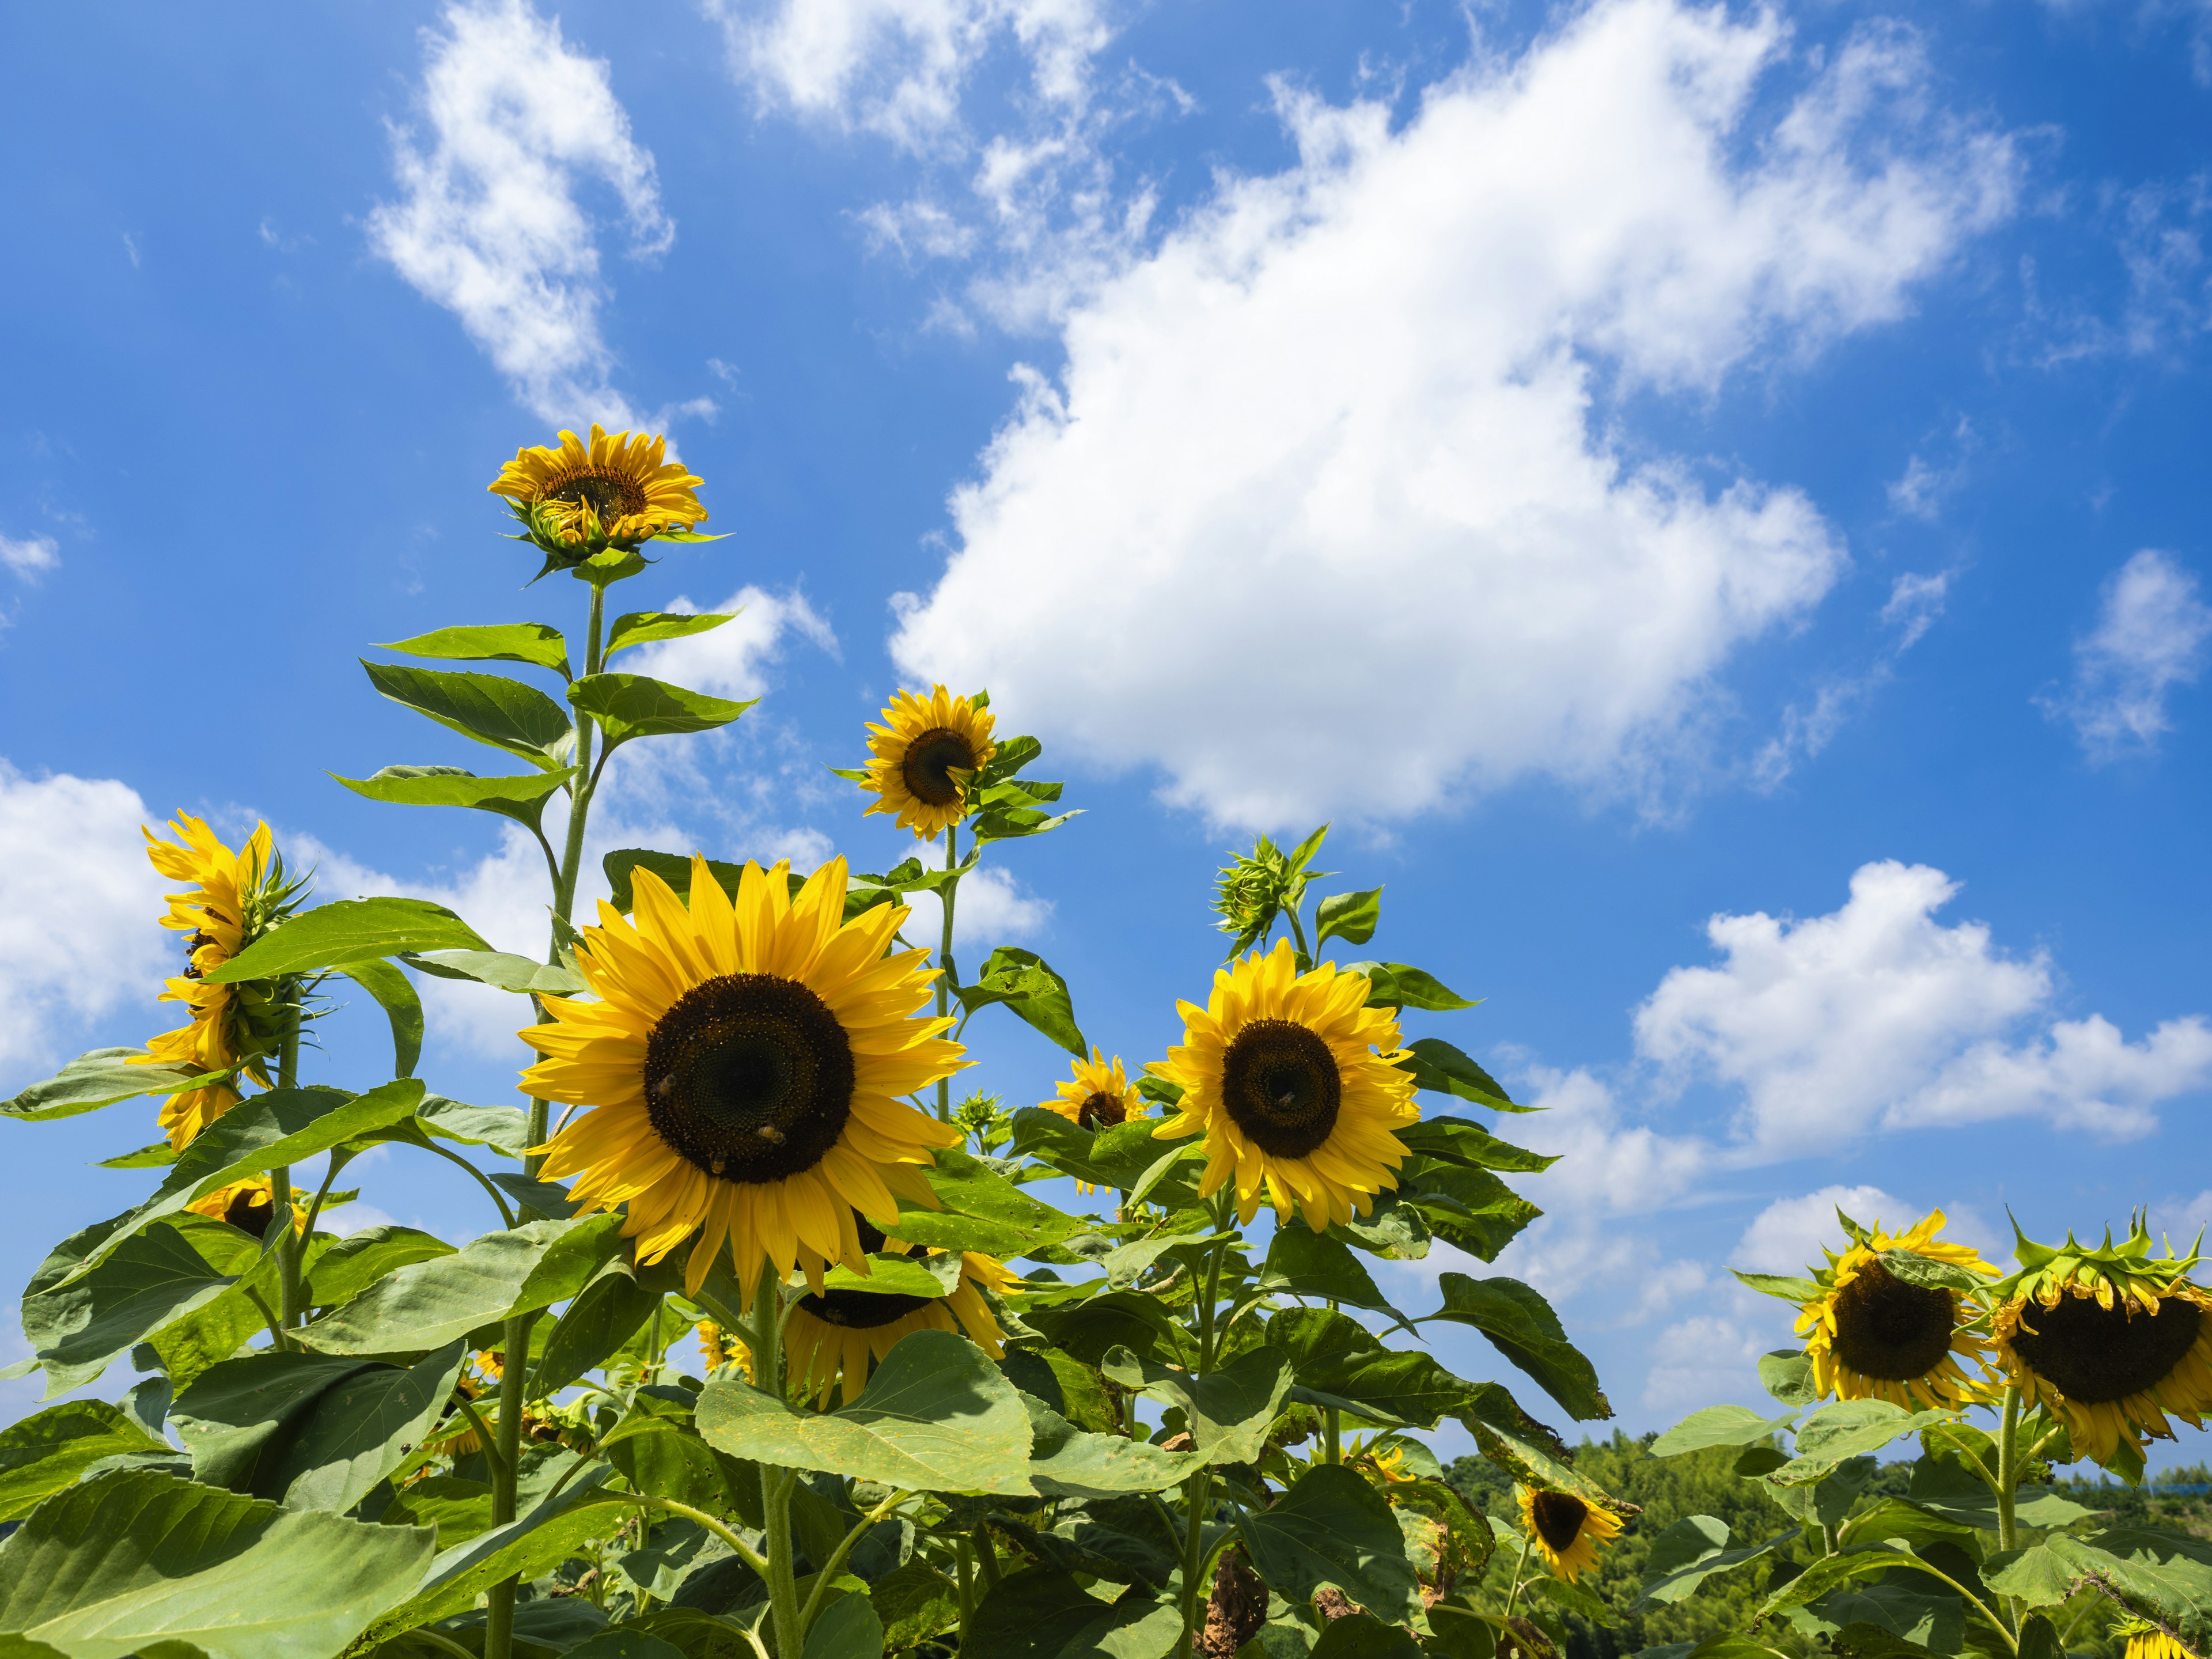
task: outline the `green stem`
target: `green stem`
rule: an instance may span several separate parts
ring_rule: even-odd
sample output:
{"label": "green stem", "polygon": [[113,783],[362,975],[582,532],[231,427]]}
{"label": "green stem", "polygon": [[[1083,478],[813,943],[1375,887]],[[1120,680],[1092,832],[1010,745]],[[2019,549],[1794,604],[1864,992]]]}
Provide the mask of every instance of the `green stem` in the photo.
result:
{"label": "green stem", "polygon": [[1183,1630],[1176,1650],[1178,1659],[1188,1659],[1194,1652],[1201,1607],[1207,1598],[1202,1594],[1203,1540],[1204,1517],[1211,1494],[1211,1470],[1202,1468],[1188,1478],[1186,1487],[1187,1508],[1183,1583]]}
{"label": "green stem", "polygon": [[[775,1650],[780,1659],[795,1659],[804,1650],[804,1625],[796,1590],[791,1496],[798,1479],[797,1471],[763,1466],[762,1480],[767,1548],[767,1571],[763,1575],[769,1589]],[[755,1385],[779,1401],[786,1397],[782,1349],[783,1301],[781,1279],[774,1267],[763,1261],[756,1285],[747,1341],[752,1352]]]}
{"label": "green stem", "polygon": [[964,1654],[969,1651],[969,1630],[974,1602],[972,1544],[967,1534],[962,1534],[955,1540],[957,1595],[958,1613],[957,1630],[958,1651]]}
{"label": "green stem", "polygon": [[1531,1542],[1531,1535],[1524,1534],[1509,1592],[1501,1617],[1510,1618],[1523,1582],[1523,1575]]}
{"label": "green stem", "polygon": [[710,1514],[672,1498],[645,1492],[608,1494],[616,1498],[651,1507],[698,1523],[727,1545],[748,1567],[766,1579],[770,1564],[750,1547],[738,1533]]}
{"label": "green stem", "polygon": [[453,1402],[474,1426],[487,1455],[487,1461],[496,1468],[499,1462],[495,1433],[469,1400],[457,1395]]}
{"label": "green stem", "polygon": [[[2003,1394],[1998,1442],[1998,1476],[1996,1490],[2000,1550],[2009,1551],[2017,1548],[2016,1489],[2021,1473],[2018,1443],[2021,1399],[2018,1386],[2008,1382]],[[2023,1608],[2020,1600],[2008,1595],[1999,1598],[2013,1632],[2021,1628]]]}
{"label": "green stem", "polygon": [[799,1616],[802,1628],[810,1629],[827,1595],[831,1582],[860,1539],[896,1506],[911,1497],[913,1493],[896,1490],[849,1529],[817,1577],[817,1582]]}
{"label": "green stem", "polygon": [[462,1167],[481,1185],[498,1209],[504,1227],[510,1230],[518,1224],[518,1218],[509,1207],[500,1190],[468,1159],[442,1146],[431,1139],[428,1150]]}
{"label": "green stem", "polygon": [[1901,1555],[1897,1558],[1897,1565],[1916,1569],[1937,1578],[1950,1587],[1975,1608],[2006,1638],[2008,1647],[2016,1655],[2018,1651],[2017,1638],[2003,1621],[1978,1597],[1963,1585],[1922,1558],[1911,1555]]}
{"label": "green stem", "polygon": [[[947,1017],[955,982],[955,968],[951,953],[957,878],[948,875],[939,890],[942,915],[942,928],[938,964],[941,971],[936,987],[936,1012],[940,1018]],[[951,1121],[950,1075],[938,1081],[938,1114],[941,1121]],[[948,824],[945,830],[945,868],[949,872],[957,866],[957,824]]]}
{"label": "green stem", "polygon": [[1000,1579],[995,1546],[990,1536],[988,1521],[979,1522],[973,1532],[979,1574],[984,1595],[987,1598]]}
{"label": "green stem", "polygon": [[476,1656],[459,1644],[428,1626],[417,1626],[406,1633],[409,1638],[423,1640],[458,1659],[476,1659]]}
{"label": "green stem", "polygon": [[[586,818],[593,791],[592,769],[595,726],[590,717],[579,710],[574,718],[576,775],[568,786],[571,805],[556,886],[554,912],[562,923],[570,922],[579,876]],[[604,590],[595,584],[592,589],[588,625],[586,676],[601,672]],[[556,926],[548,961],[558,963],[560,934]]]}
{"label": "green stem", "polygon": [[1294,942],[1302,968],[1310,968],[1313,959],[1297,908],[1294,905],[1285,910],[1294,936]]}
{"label": "green stem", "polygon": [[[515,1519],[522,1419],[529,1365],[529,1335],[537,1315],[534,1311],[507,1321],[504,1328],[495,1455],[492,1461],[494,1526],[502,1525]],[[507,1659],[511,1656],[514,1601],[520,1577],[495,1584],[488,1594],[485,1659]]]}
{"label": "green stem", "polygon": [[[272,1225],[282,1224],[277,1245],[279,1286],[278,1311],[282,1328],[289,1333],[299,1322],[301,1302],[300,1242],[292,1224],[290,1166],[280,1164],[270,1171]],[[278,994],[285,1011],[279,1053],[278,1088],[288,1091],[297,1086],[301,1018],[301,988],[296,979],[281,981]]]}

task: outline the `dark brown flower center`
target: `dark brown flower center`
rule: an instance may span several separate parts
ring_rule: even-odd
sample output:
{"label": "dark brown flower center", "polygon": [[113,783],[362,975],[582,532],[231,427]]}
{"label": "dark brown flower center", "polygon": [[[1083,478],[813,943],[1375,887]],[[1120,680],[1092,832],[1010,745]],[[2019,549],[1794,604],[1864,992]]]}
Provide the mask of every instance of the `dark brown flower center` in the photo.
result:
{"label": "dark brown flower center", "polygon": [[266,1188],[243,1190],[233,1195],[225,1206],[222,1220],[257,1238],[265,1237],[273,1212],[270,1193]]}
{"label": "dark brown flower center", "polygon": [[664,1142],[696,1167],[732,1182],[763,1184],[811,1170],[837,1141],[849,1114],[855,1076],[849,1042],[836,1016],[811,988],[775,975],[745,974],[717,977],[693,988],[656,1023],[648,1039],[643,1078],[649,1121]]}
{"label": "dark brown flower center", "polygon": [[955,770],[972,771],[977,764],[975,755],[964,737],[950,728],[938,727],[924,732],[908,744],[901,764],[902,779],[909,793],[929,805],[943,807],[958,803],[961,794],[960,784],[951,775]]}
{"label": "dark brown flower center", "polygon": [[1089,1130],[1114,1127],[1126,1121],[1127,1113],[1122,1096],[1103,1091],[1090,1094],[1079,1106],[1076,1118],[1079,1127]]}
{"label": "dark brown flower center", "polygon": [[2023,1311],[2012,1346],[2032,1370],[2073,1400],[2091,1405],[2120,1401],[2149,1388],[2168,1374],[2197,1341],[2203,1317],[2200,1308],[2178,1296],[2163,1298],[2154,1314],[2116,1301],[2112,1309],[2103,1308],[2093,1297],[2069,1293],[2052,1309],[2031,1303]]}
{"label": "dark brown flower center", "polygon": [[1327,1141],[1335,1125],[1341,1103],[1341,1079],[1334,1056],[1318,1035],[1297,1022],[1262,1018],[1245,1024],[1229,1045],[1224,1060],[1223,1095],[1225,1109],[1245,1136],[1270,1155],[1289,1158],[1302,1158]]}
{"label": "dark brown flower center", "polygon": [[645,511],[648,504],[645,493],[633,480],[598,473],[579,475],[561,482],[547,492],[544,499],[589,506],[603,522],[609,524],[623,516]]}
{"label": "dark brown flower center", "polygon": [[1887,1381],[1905,1381],[1924,1376],[1942,1364],[1949,1352],[1957,1318],[1954,1293],[1941,1289],[1912,1285],[1898,1279],[1878,1262],[1868,1262],[1835,1297],[1835,1353],[1847,1365],[1864,1376]]}
{"label": "dark brown flower center", "polygon": [[1581,1499],[1563,1492],[1547,1490],[1534,1493],[1531,1506],[1534,1528],[1539,1538],[1555,1553],[1564,1553],[1576,1542],[1589,1510]]}
{"label": "dark brown flower center", "polygon": [[[866,1330],[886,1326],[927,1305],[934,1298],[896,1293],[884,1294],[846,1288],[838,1288],[802,1297],[798,1305],[824,1322],[844,1328]],[[863,1249],[871,1255],[884,1251],[886,1237],[856,1210],[853,1215]],[[908,1245],[897,1253],[910,1256],[919,1254],[917,1247]]]}

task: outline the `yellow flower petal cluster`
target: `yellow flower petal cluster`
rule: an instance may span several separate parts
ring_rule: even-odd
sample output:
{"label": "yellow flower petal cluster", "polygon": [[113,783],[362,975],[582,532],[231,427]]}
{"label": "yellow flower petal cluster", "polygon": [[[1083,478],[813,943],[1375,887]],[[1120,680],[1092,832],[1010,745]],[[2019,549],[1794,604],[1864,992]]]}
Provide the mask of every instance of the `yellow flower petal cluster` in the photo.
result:
{"label": "yellow flower petal cluster", "polygon": [[[183,975],[168,979],[159,1000],[185,1005],[191,1017],[185,1025],[149,1040],[142,1063],[188,1066],[209,1072],[227,1072],[244,1061],[246,1073],[264,1088],[269,1086],[260,1047],[245,1027],[246,988],[207,982],[203,976],[228,962],[244,948],[251,905],[272,870],[271,836],[266,823],[260,823],[235,854],[200,819],[183,813],[166,826],[177,839],[172,844],[145,828],[149,860],[164,878],[190,884],[189,890],[167,896],[168,909],[160,925],[185,933],[187,964]],[[228,1082],[219,1082],[169,1097],[158,1117],[173,1148],[180,1150],[241,1097]]]}
{"label": "yellow flower petal cluster", "polygon": [[611,435],[593,423],[587,441],[564,428],[556,446],[521,448],[488,488],[532,514],[532,526],[546,530],[558,541],[581,550],[599,542],[629,547],[670,529],[686,529],[709,517],[691,490],[704,481],[679,464],[665,460],[665,440],[663,435],[624,432]]}
{"label": "yellow flower petal cluster", "polygon": [[[799,1298],[789,1316],[785,1334],[788,1374],[795,1386],[824,1406],[839,1386],[847,1402],[859,1395],[873,1364],[882,1361],[902,1338],[920,1329],[963,1330],[994,1361],[1003,1356],[1003,1336],[981,1291],[1004,1295],[1018,1284],[1018,1278],[1001,1263],[978,1252],[962,1253],[960,1283],[944,1297],[870,1292],[849,1289],[817,1290]],[[885,1237],[862,1217],[854,1218],[864,1241],[879,1251],[915,1255],[915,1247]]]}
{"label": "yellow flower petal cluster", "polygon": [[[1995,1279],[2000,1271],[1969,1246],[1939,1238],[1947,1218],[1937,1210],[1904,1232],[1859,1230],[1841,1255],[1828,1251],[1829,1266],[1814,1275],[1825,1294],[1803,1304],[1796,1328],[1806,1340],[1816,1389],[1844,1399],[1876,1398],[1910,1410],[1934,1407],[1958,1409],[1989,1397],[1988,1340],[1976,1331],[1981,1310],[1951,1290],[1911,1285],[1892,1275],[1880,1257],[1894,1248]],[[1970,1376],[1960,1364],[1960,1355],[1977,1366],[1978,1376]]]}
{"label": "yellow flower petal cluster", "polygon": [[855,1214],[895,1224],[900,1198],[936,1205],[923,1170],[959,1133],[901,1101],[965,1066],[963,1048],[942,1037],[950,1019],[914,1017],[937,977],[920,951],[887,952],[907,911],[879,905],[845,923],[846,864],[835,859],[791,894],[787,864],[745,866],[733,901],[701,857],[694,857],[688,903],[647,869],[635,872],[634,922],[605,902],[574,955],[592,1000],[547,999],[553,1021],[519,1034],[544,1057],[523,1075],[522,1089],[537,1098],[592,1107],[550,1142],[545,1178],[575,1177],[571,1195],[586,1208],[628,1207],[624,1231],[647,1263],[696,1237],[685,1271],[687,1293],[695,1293],[726,1242],[746,1308],[764,1263],[781,1278],[799,1268],[819,1291],[827,1263],[867,1270]]}
{"label": "yellow flower petal cluster", "polygon": [[2128,1639],[2123,1659],[2198,1659],[2176,1638],[2163,1630],[2154,1626],[2139,1626],[2125,1632]]}
{"label": "yellow flower petal cluster", "polygon": [[979,708],[967,696],[953,696],[939,684],[927,698],[902,690],[882,712],[883,725],[869,725],[871,757],[861,787],[878,798],[862,815],[896,814],[896,822],[922,841],[933,839],[962,819],[968,809],[968,776],[988,763],[997,749],[990,740],[995,720],[988,708]]}
{"label": "yellow flower petal cluster", "polygon": [[[1053,1097],[1037,1103],[1042,1109],[1054,1113],[1085,1130],[1096,1132],[1147,1116],[1147,1103],[1134,1084],[1127,1079],[1120,1056],[1107,1063],[1101,1050],[1094,1046],[1090,1060],[1074,1060],[1072,1079],[1060,1081]],[[1095,1189],[1091,1183],[1078,1182],[1079,1190],[1088,1193]]]}
{"label": "yellow flower petal cluster", "polygon": [[[268,1175],[260,1175],[226,1185],[186,1206],[187,1211],[228,1223],[258,1239],[265,1235],[273,1213],[273,1186]],[[289,1200],[295,1231],[304,1231],[309,1204],[295,1190]]]}
{"label": "yellow flower petal cluster", "polygon": [[1619,1516],[1571,1493],[1553,1489],[1532,1489],[1522,1485],[1515,1489],[1522,1529],[1553,1575],[1571,1583],[1596,1565],[1600,1553],[1618,1539],[1624,1527]]}
{"label": "yellow flower petal cluster", "polygon": [[1398,1022],[1390,1010],[1369,1007],[1370,981],[1328,963],[1301,975],[1287,940],[1268,953],[1255,952],[1217,972],[1207,1006],[1179,1002],[1186,1040],[1147,1071],[1184,1089],[1176,1111],[1153,1132],[1160,1139],[1205,1133],[1208,1156],[1200,1192],[1208,1197],[1234,1177],[1239,1220],[1249,1224],[1264,1196],[1284,1218],[1297,1212],[1314,1232],[1370,1212],[1375,1194],[1394,1188],[1405,1151],[1394,1131],[1419,1120],[1412,1076],[1395,1063],[1402,1054]]}

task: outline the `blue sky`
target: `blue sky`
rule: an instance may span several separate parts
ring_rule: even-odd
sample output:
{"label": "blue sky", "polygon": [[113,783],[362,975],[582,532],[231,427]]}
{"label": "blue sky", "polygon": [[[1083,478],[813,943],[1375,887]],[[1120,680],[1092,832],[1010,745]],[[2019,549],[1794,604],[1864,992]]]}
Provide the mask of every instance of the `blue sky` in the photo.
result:
{"label": "blue sky", "polygon": [[[1550,1292],[1633,1430],[1756,1390],[1750,1361],[1787,1332],[1723,1267],[1798,1268],[1835,1200],[1899,1223],[1941,1204],[1977,1242],[2121,1222],[2137,1204],[2178,1232],[2212,1220],[2205,694],[2212,11],[2171,3],[1702,11],[1662,0],[1569,8],[1030,0],[792,0],[550,9],[483,4],[27,11],[0,24],[12,61],[39,64],[0,115],[16,166],[0,438],[0,898],[15,921],[0,1060],[15,1079],[170,1023],[151,1000],[169,948],[136,826],[185,809],[237,831],[263,815],[331,895],[398,890],[444,898],[502,945],[538,948],[541,877],[489,824],[361,802],[322,775],[471,756],[368,690],[354,655],[447,622],[579,621],[581,589],[529,574],[483,485],[513,449],[596,417],[669,430],[727,541],[674,550],[624,597],[745,612],[652,672],[761,705],[726,737],[629,761],[593,842],[884,866],[902,848],[823,769],[860,757],[863,722],[899,684],[989,685],[1005,730],[1036,731],[1085,815],[963,895],[963,951],[1023,943],[1068,975],[1086,1030],[1133,1062],[1159,1056],[1219,953],[1203,908],[1224,847],[1334,819],[1326,866],[1388,892],[1379,950],[1487,1000],[1474,1014],[1423,1018],[1553,1109],[1510,1129],[1568,1159],[1528,1189],[1551,1212],[1498,1265]],[[21,1129],[0,1274],[23,1279],[52,1239],[131,1200],[137,1177],[82,1166],[151,1139],[149,1114],[129,1108]],[[459,1097],[512,1097],[512,1008],[434,991],[428,1077]],[[993,1015],[973,1025],[980,1085],[1024,1102],[1049,1092],[1060,1057]],[[464,1231],[471,1198],[433,1171],[367,1165],[365,1206]],[[374,1032],[354,1010],[327,1022],[325,1079],[374,1082]],[[1496,1369],[1479,1340],[1443,1334],[1439,1350],[1474,1375]],[[1390,1274],[1424,1310],[1444,1252]]]}

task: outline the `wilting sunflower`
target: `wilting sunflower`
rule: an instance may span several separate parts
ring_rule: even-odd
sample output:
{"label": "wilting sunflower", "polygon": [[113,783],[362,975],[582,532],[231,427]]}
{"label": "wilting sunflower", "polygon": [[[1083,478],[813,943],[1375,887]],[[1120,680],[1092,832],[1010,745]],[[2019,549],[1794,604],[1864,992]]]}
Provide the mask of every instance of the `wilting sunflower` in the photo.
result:
{"label": "wilting sunflower", "polygon": [[1161,1139],[1205,1133],[1209,1154],[1200,1191],[1209,1197],[1234,1175],[1240,1222],[1249,1224],[1264,1194],[1281,1216],[1297,1209],[1314,1232],[1369,1212],[1375,1193],[1394,1188],[1405,1151],[1393,1131],[1419,1119],[1412,1077],[1393,1062],[1401,1053],[1398,1023],[1389,1010],[1368,1007],[1369,980],[1327,963],[1300,975],[1288,940],[1216,972],[1208,1006],[1178,1003],[1186,1024],[1185,1042],[1147,1071],[1185,1089],[1176,1112],[1153,1131]]}
{"label": "wilting sunflower", "polygon": [[[186,1206],[188,1211],[228,1223],[257,1238],[264,1237],[273,1213],[273,1191],[270,1178],[264,1174],[226,1185]],[[290,1202],[295,1231],[304,1230],[308,1206],[295,1192]]]}
{"label": "wilting sunflower", "polygon": [[704,482],[678,463],[665,461],[665,436],[627,432],[610,435],[594,423],[588,442],[563,429],[557,447],[523,447],[488,489],[511,500],[514,511],[548,550],[576,554],[610,545],[631,547],[665,531],[688,528],[709,518],[690,488]]}
{"label": "wilting sunflower", "polygon": [[[1817,1389],[1843,1399],[1877,1398],[1911,1410],[1936,1407],[1957,1409],[1987,1397],[1986,1339],[1977,1333],[1982,1312],[1952,1290],[1911,1285],[1892,1274],[1880,1259],[1885,1251],[1897,1249],[1993,1278],[2000,1272],[1970,1246],[1940,1240],[1946,1217],[1938,1210],[1901,1234],[1864,1230],[1845,1218],[1852,1239],[1841,1255],[1827,1251],[1828,1266],[1813,1273],[1823,1296],[1803,1304],[1796,1328],[1805,1339]],[[1984,1373],[1972,1377],[1960,1364],[1961,1355]]]}
{"label": "wilting sunflower", "polygon": [[1596,1565],[1598,1555],[1620,1535],[1623,1522],[1617,1516],[1573,1494],[1553,1489],[1533,1490],[1524,1486],[1516,1487],[1522,1528],[1554,1576],[1571,1583]]}
{"label": "wilting sunflower", "polygon": [[[838,1289],[818,1290],[800,1298],[789,1316],[785,1338],[790,1377],[822,1403],[842,1381],[848,1401],[860,1393],[872,1364],[882,1361],[900,1339],[918,1329],[963,1329],[994,1360],[1003,1357],[1002,1334],[979,1286],[1001,1295],[1019,1281],[1013,1273],[986,1255],[963,1252],[960,1282],[946,1297],[934,1297]],[[857,1212],[852,1220],[864,1246],[871,1252],[921,1255],[915,1248],[889,1238]]]}
{"label": "wilting sunflower", "polygon": [[[261,823],[235,854],[202,820],[183,813],[167,826],[178,840],[173,845],[144,829],[149,860],[162,876],[192,884],[189,891],[170,895],[161,927],[185,933],[186,965],[182,976],[168,979],[159,1000],[182,1003],[192,1014],[188,1024],[150,1039],[140,1063],[188,1066],[215,1073],[240,1069],[264,1089],[270,1084],[262,1060],[274,1050],[279,1032],[278,1011],[267,985],[209,983],[204,976],[228,961],[277,921],[295,902],[304,884],[287,882],[267,825]],[[180,1150],[241,1097],[227,1079],[169,1097],[158,1115],[173,1147]]]}
{"label": "wilting sunflower", "polygon": [[2139,1218],[2124,1243],[2089,1249],[2072,1238],[2056,1250],[2021,1237],[2014,1250],[2021,1268],[1994,1287],[1992,1328],[2000,1366],[2029,1405],[2041,1403],[2067,1425],[2074,1453],[2108,1462],[2125,1441],[2139,1453],[2144,1437],[2172,1438],[2168,1413],[2201,1428],[2200,1415],[2212,1407],[2212,1296],[2185,1277],[2197,1256],[2157,1255]]}
{"label": "wilting sunflower", "polygon": [[847,866],[833,859],[791,895],[787,865],[745,866],[734,903],[699,856],[695,858],[688,904],[648,870],[635,874],[635,925],[606,903],[575,952],[577,968],[598,1001],[546,999],[555,1021],[519,1034],[544,1057],[523,1075],[524,1091],[541,1099],[595,1106],[550,1142],[544,1177],[577,1176],[571,1196],[587,1208],[628,1206],[623,1234],[636,1238],[640,1262],[653,1261],[697,1234],[686,1268],[686,1292],[694,1296],[726,1239],[746,1308],[764,1262],[785,1277],[799,1267],[817,1290],[828,1262],[867,1270],[854,1212],[896,1223],[899,1197],[936,1205],[922,1167],[960,1134],[900,1101],[964,1066],[963,1047],[940,1036],[950,1019],[908,1017],[927,1000],[935,975],[920,950],[885,954],[907,911],[880,905],[842,923]]}
{"label": "wilting sunflower", "polygon": [[961,820],[967,810],[967,777],[987,764],[997,750],[990,740],[994,716],[966,696],[954,697],[940,684],[927,699],[902,690],[883,712],[884,726],[869,726],[871,757],[861,788],[879,797],[863,816],[890,812],[920,840],[930,840]]}

